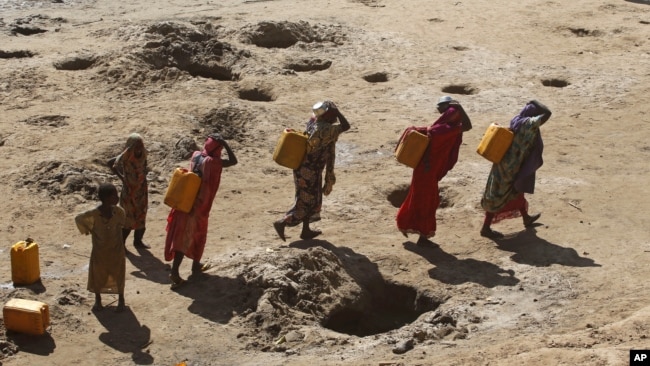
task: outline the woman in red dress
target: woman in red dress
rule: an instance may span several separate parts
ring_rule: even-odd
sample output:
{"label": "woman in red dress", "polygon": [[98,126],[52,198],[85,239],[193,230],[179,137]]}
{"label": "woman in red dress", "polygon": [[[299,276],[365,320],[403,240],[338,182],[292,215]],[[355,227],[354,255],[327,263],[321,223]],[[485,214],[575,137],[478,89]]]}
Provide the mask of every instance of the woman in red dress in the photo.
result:
{"label": "woman in red dress", "polygon": [[410,234],[418,234],[419,238],[417,242],[418,246],[432,246],[433,244],[429,239],[435,235],[436,229],[436,211],[440,203],[438,183],[454,166],[458,159],[459,151],[462,140],[462,133],[471,128],[471,122],[460,104],[448,96],[440,98],[437,108],[441,115],[430,127],[410,127],[405,131],[400,140],[410,131],[414,130],[427,135],[429,139],[429,145],[421,160],[413,172],[410,188],[407,196],[398,211],[396,219],[398,229],[406,236]]}
{"label": "woman in red dress", "polygon": [[[194,152],[190,165],[190,172],[197,166],[201,174],[201,184],[191,211],[187,213],[175,209],[171,210],[168,216],[167,232],[164,255],[167,262],[173,260],[170,277],[172,288],[176,288],[184,282],[179,273],[179,268],[183,258],[187,256],[193,260],[192,273],[201,273],[209,268],[209,264],[200,263],[206,242],[208,227],[208,220],[213,201],[219,188],[221,175],[223,167],[229,167],[237,164],[237,160],[231,148],[219,134],[210,134],[206,140],[203,150]],[[221,153],[224,147],[228,155],[228,159],[222,159]]]}

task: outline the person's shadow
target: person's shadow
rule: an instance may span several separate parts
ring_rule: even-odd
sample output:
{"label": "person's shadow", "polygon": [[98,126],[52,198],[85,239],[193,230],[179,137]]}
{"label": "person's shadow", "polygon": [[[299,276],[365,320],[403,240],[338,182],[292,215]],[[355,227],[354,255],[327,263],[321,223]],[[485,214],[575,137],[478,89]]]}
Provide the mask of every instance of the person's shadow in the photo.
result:
{"label": "person's shadow", "polygon": [[534,228],[530,228],[513,236],[502,239],[494,240],[499,249],[515,253],[510,257],[513,261],[518,263],[541,267],[545,267],[554,264],[577,267],[601,267],[593,259],[582,257],[573,249],[554,244],[538,237]]}
{"label": "person's shadow", "polygon": [[206,273],[196,274],[188,277],[186,282],[180,287],[174,290],[178,294],[192,299],[193,301],[188,310],[192,313],[214,322],[222,324],[226,324],[232,319],[234,315],[245,315],[252,312],[256,309],[258,301],[262,294],[262,289],[249,284],[240,276],[236,278],[223,277]]}
{"label": "person's shadow", "polygon": [[403,243],[404,248],[421,256],[436,267],[428,271],[430,277],[444,283],[455,285],[470,282],[479,284],[488,288],[492,288],[498,286],[513,286],[520,282],[513,270],[506,270],[490,262],[481,261],[470,258],[466,259],[459,259],[452,255],[447,253],[438,246],[430,247],[421,247],[409,241]]}
{"label": "person's shadow", "polygon": [[128,306],[121,314],[115,312],[106,307],[104,310],[94,313],[97,318],[107,331],[99,335],[99,339],[105,344],[123,353],[132,353],[132,358],[134,364],[143,365],[148,365],[153,364],[153,358],[149,353],[142,351],[151,343],[150,334],[150,330],[146,325],[141,325],[135,315]]}
{"label": "person's shadow", "polygon": [[650,5],[650,0],[627,0],[625,1],[639,4],[643,4]]}
{"label": "person's shadow", "polygon": [[169,284],[169,265],[161,261],[150,252],[149,250],[141,248],[136,248],[138,255],[134,254],[131,249],[126,251],[126,256],[133,265],[139,269],[130,273],[137,278],[145,279],[162,284]]}

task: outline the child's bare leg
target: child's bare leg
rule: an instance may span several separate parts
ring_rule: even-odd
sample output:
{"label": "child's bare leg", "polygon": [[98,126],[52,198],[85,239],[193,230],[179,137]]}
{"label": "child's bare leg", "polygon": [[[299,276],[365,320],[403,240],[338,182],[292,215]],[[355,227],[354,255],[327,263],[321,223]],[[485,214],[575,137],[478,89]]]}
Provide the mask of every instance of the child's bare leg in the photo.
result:
{"label": "child's bare leg", "polygon": [[95,303],[92,308],[92,310],[96,311],[100,311],[103,310],[103,307],[101,303],[101,295],[98,291],[96,294],[95,292]]}
{"label": "child's bare leg", "polygon": [[123,240],[124,245],[126,245],[126,240],[128,237],[131,231],[132,230],[128,229],[123,228],[122,230],[122,234]]}
{"label": "child's bare leg", "polygon": [[122,293],[120,293],[118,299],[118,305],[115,311],[116,312],[123,312],[125,309],[125,303],[124,294]]}

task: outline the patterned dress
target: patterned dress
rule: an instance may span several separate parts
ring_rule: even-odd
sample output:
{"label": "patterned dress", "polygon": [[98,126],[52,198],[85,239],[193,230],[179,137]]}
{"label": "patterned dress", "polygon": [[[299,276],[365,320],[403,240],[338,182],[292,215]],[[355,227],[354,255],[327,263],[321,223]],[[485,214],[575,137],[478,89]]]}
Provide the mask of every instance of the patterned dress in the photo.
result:
{"label": "patterned dress", "polygon": [[113,168],[119,171],[124,178],[120,198],[120,205],[124,210],[126,214],[127,220],[125,228],[137,230],[145,228],[148,205],[148,185],[146,176],[147,172],[147,155],[144,149],[141,157],[136,157],[132,150],[135,143],[142,140],[141,136],[135,133],[130,135],[127,141],[125,150],[121,154],[116,157]]}
{"label": "patterned dress", "polygon": [[322,204],[323,186],[322,172],[326,168],[325,184],[330,191],[335,179],[333,170],[335,157],[335,144],[342,130],[341,125],[329,123],[316,118],[312,118],[308,121],[305,133],[309,136],[306,156],[300,166],[293,171],[294,181],[296,191],[294,204],[280,221],[289,226],[296,226],[307,218],[312,222],[320,220],[320,213]]}
{"label": "patterned dress", "polygon": [[528,204],[523,193],[533,193],[534,189],[535,172],[543,163],[541,157],[543,145],[539,128],[542,120],[542,115],[531,116],[540,112],[530,103],[511,122],[511,128],[515,133],[512,144],[505,154],[500,163],[493,165],[489,175],[484,193],[481,202],[482,207],[488,212],[497,213],[491,223],[499,222],[504,219],[517,217],[521,216],[522,211],[527,212]]}

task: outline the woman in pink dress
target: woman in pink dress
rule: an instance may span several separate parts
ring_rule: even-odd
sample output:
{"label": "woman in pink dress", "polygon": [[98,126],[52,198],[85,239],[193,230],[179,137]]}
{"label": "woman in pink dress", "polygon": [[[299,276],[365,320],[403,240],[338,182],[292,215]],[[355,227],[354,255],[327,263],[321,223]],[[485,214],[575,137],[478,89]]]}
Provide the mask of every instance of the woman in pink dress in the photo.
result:
{"label": "woman in pink dress", "polygon": [[[223,138],[218,134],[210,134],[206,140],[202,151],[196,151],[191,158],[190,170],[194,172],[196,167],[201,177],[201,184],[193,206],[189,213],[173,209],[169,212],[165,248],[165,260],[169,261],[173,260],[170,277],[173,289],[184,283],[179,273],[180,265],[185,255],[193,260],[192,273],[201,273],[208,269],[211,265],[200,263],[205,246],[207,235],[209,214],[220,183],[222,168],[237,165],[237,160],[232,150]],[[228,155],[228,159],[221,159],[221,153],[224,147]]]}

